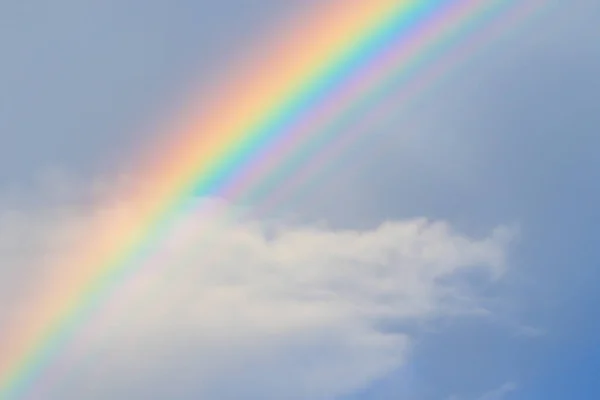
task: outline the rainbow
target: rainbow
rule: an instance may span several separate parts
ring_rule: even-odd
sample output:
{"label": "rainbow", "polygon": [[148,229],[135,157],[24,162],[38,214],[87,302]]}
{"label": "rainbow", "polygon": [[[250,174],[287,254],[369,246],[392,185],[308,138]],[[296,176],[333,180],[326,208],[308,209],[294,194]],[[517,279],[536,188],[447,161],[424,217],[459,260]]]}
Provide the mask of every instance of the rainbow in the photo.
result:
{"label": "rainbow", "polygon": [[[503,29],[510,28],[518,15],[523,15],[523,3],[539,6],[541,1],[495,0],[331,0],[322,3],[276,30],[275,39],[265,39],[221,78],[213,88],[203,89],[199,97],[193,99],[161,143],[142,160],[137,174],[151,185],[139,185],[130,197],[136,208],[134,213],[109,215],[93,227],[92,241],[69,255],[63,280],[40,289],[40,301],[27,313],[28,317],[3,336],[0,345],[0,400],[24,399],[40,393],[40,386],[70,342],[91,322],[119,285],[135,278],[158,243],[169,234],[169,228],[202,198],[216,196],[260,210],[280,200],[312,171],[322,169],[350,145],[344,137],[365,136],[373,122],[383,117],[379,111],[383,103],[396,93],[404,93],[396,107],[405,107],[434,75],[445,70],[441,57],[458,53],[461,43],[473,38],[481,39],[484,29],[504,19]],[[368,113],[376,115],[365,123]]]}

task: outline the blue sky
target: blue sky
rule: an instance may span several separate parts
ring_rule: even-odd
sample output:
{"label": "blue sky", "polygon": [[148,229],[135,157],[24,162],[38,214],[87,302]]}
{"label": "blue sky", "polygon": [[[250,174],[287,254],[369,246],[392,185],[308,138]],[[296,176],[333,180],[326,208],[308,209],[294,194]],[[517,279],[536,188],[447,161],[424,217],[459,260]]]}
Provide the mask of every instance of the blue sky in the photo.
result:
{"label": "blue sky", "polygon": [[[311,398],[449,400],[592,399],[600,396],[600,320],[597,309],[600,254],[596,242],[600,200],[599,115],[600,93],[600,6],[593,0],[555,2],[555,9],[462,67],[406,117],[377,130],[358,158],[316,190],[289,203],[281,213],[295,222],[285,222],[279,244],[291,268],[308,263],[324,276],[296,276],[318,289],[331,289],[332,277],[348,265],[332,265],[328,251],[313,255],[309,245],[327,243],[336,251],[345,251],[347,230],[361,231],[370,240],[369,249],[405,260],[386,269],[398,292],[410,299],[391,319],[380,318],[378,296],[360,298],[368,313],[348,316],[346,303],[310,309],[311,319],[285,317],[300,302],[286,297],[284,310],[274,306],[277,296],[256,303],[240,321],[223,319],[232,303],[216,298],[210,326],[249,332],[233,337],[184,324],[176,332],[162,326],[181,321],[151,317],[90,339],[96,356],[76,374],[69,374],[47,399],[108,398],[172,398],[172,389],[183,399]],[[85,234],[90,219],[98,212],[90,194],[99,182],[113,188],[117,175],[157,137],[152,127],[178,104],[191,82],[200,87],[221,67],[282,18],[310,4],[302,1],[125,1],[87,2],[63,0],[55,2],[0,2],[0,46],[3,50],[0,77],[0,273],[1,282],[0,329],[29,301],[27,289],[53,271],[39,265],[52,238]],[[228,253],[247,252],[247,268],[257,274],[280,259],[262,252],[264,221],[257,226],[236,226],[218,246]],[[411,257],[389,244],[391,239],[431,247],[436,262]],[[449,279],[467,300],[455,308],[438,299],[438,280]],[[120,361],[115,367],[109,360],[124,349],[137,366],[152,360],[161,362],[149,372]],[[360,283],[372,276],[361,269],[350,269],[344,285],[366,290]],[[414,233],[414,217],[445,222],[449,230],[422,227]],[[179,299],[169,305],[174,316],[189,302],[200,302],[192,286],[186,301]],[[180,277],[195,266],[198,279],[211,280],[211,268],[182,264]],[[240,262],[227,257],[213,262],[226,272],[246,276],[231,266]],[[429,279],[412,286],[406,283],[417,269]],[[265,286],[253,276],[247,282],[249,294]],[[266,340],[275,325],[283,333],[272,343]],[[141,335],[150,325],[164,336]],[[93,396],[78,384],[81,380],[97,390]],[[15,248],[14,231],[28,238]],[[456,242],[456,254],[438,250]],[[356,300],[342,290],[338,294],[349,304]],[[161,294],[174,296],[173,287],[163,287]],[[500,226],[511,239],[492,233]],[[165,346],[165,353],[153,353],[157,343]],[[438,275],[438,264],[452,274]],[[179,241],[190,240],[185,228]],[[301,290],[286,282],[284,290]],[[128,371],[115,377],[111,369]],[[197,361],[210,358],[213,367]],[[346,254],[362,261],[363,254]]]}

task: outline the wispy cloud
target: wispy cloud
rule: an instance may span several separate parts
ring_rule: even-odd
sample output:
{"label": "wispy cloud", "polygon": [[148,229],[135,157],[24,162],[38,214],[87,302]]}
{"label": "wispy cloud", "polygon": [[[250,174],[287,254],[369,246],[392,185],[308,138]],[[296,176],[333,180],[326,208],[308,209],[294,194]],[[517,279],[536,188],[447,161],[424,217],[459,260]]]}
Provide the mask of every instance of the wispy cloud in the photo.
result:
{"label": "wispy cloud", "polygon": [[[169,233],[134,278],[115,293],[106,309],[84,328],[52,369],[65,372],[50,399],[99,398],[193,398],[220,399],[246,397],[301,399],[331,398],[362,386],[407,362],[413,331],[382,329],[381,321],[398,321],[397,327],[445,315],[467,312],[477,307],[477,300],[461,290],[466,286],[447,279],[474,267],[496,275],[503,270],[506,248],[512,234],[505,228],[497,228],[488,237],[476,239],[463,236],[446,223],[424,219],[388,221],[371,230],[334,230],[322,225],[295,225],[256,220],[226,222],[197,208]],[[42,280],[67,280],[60,263],[79,244],[95,239],[90,227],[97,218],[107,218],[106,206],[82,202],[48,207],[25,207],[0,212],[0,283],[2,296],[0,325],[19,324],[19,307],[37,301],[29,290]],[[125,212],[136,205],[123,200],[111,204],[112,211]],[[495,399],[492,393],[483,399]]]}
{"label": "wispy cloud", "polygon": [[499,400],[506,399],[507,395],[517,390],[517,385],[513,382],[507,382],[501,386],[482,395],[478,400]]}

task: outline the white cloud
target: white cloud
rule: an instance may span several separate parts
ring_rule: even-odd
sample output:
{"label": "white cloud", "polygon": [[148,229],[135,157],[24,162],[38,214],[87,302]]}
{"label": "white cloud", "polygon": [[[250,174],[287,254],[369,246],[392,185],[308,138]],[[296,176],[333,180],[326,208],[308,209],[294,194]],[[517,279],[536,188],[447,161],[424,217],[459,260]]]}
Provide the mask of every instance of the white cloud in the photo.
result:
{"label": "white cloud", "polygon": [[[491,278],[500,276],[505,266],[506,247],[511,238],[510,230],[501,227],[482,239],[469,238],[453,230],[447,223],[418,219],[386,222],[371,230],[334,230],[322,225],[293,225],[253,220],[226,222],[199,210],[188,215],[155,250],[152,257],[144,263],[135,278],[117,290],[105,310],[90,322],[58,361],[58,366],[72,367],[47,399],[201,398],[206,399],[250,398],[325,399],[355,390],[407,362],[414,331],[388,328],[479,309],[479,303],[460,274],[473,268],[489,272]],[[113,215],[97,205],[78,204],[75,208],[65,204],[55,209],[32,208],[0,213],[0,285],[2,300],[0,326],[15,323],[20,304],[36,302],[26,289],[43,279],[62,279],[61,262],[78,245],[94,238],[90,230],[98,218]],[[110,212],[126,213],[134,205],[120,200]]]}
{"label": "white cloud", "polygon": [[[506,382],[501,386],[477,396],[476,395],[476,400],[502,400],[506,398],[511,393],[517,390],[518,386],[513,382]],[[467,398],[465,397],[456,395],[452,395],[448,397],[447,396],[446,400],[462,400]],[[468,399],[475,399],[469,396]]]}
{"label": "white cloud", "polygon": [[478,400],[500,400],[505,399],[507,395],[513,392],[517,389],[517,385],[513,382],[508,382],[497,388],[482,395]]}

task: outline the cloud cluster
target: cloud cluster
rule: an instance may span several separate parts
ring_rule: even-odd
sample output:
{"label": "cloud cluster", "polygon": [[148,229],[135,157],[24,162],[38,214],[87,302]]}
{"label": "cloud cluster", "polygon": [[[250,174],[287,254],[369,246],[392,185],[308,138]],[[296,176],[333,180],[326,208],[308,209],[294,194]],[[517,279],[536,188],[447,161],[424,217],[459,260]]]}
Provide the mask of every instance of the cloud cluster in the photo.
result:
{"label": "cloud cluster", "polygon": [[517,385],[513,382],[507,382],[498,388],[488,392],[481,396],[478,400],[499,400],[503,399],[511,393],[517,389]]}
{"label": "cloud cluster", "polygon": [[[122,282],[102,309],[81,327],[72,343],[60,355],[47,378],[46,399],[153,399],[176,398],[231,399],[244,398],[329,399],[351,392],[403,365],[408,359],[416,323],[480,309],[477,298],[470,289],[465,272],[481,270],[492,280],[501,275],[505,267],[506,251],[513,233],[501,226],[482,239],[463,236],[445,222],[422,219],[384,222],[376,228],[363,230],[333,230],[322,224],[291,224],[257,220],[226,220],[211,213],[201,204],[173,226],[129,280]],[[43,279],[67,279],[59,261],[84,241],[95,240],[91,230],[97,217],[111,215],[97,205],[65,205],[51,210],[41,207],[0,212],[0,327],[14,322],[21,304],[35,302],[28,289]],[[111,206],[123,214],[136,205],[121,201]],[[228,206],[221,204],[220,210],[229,215]]]}

